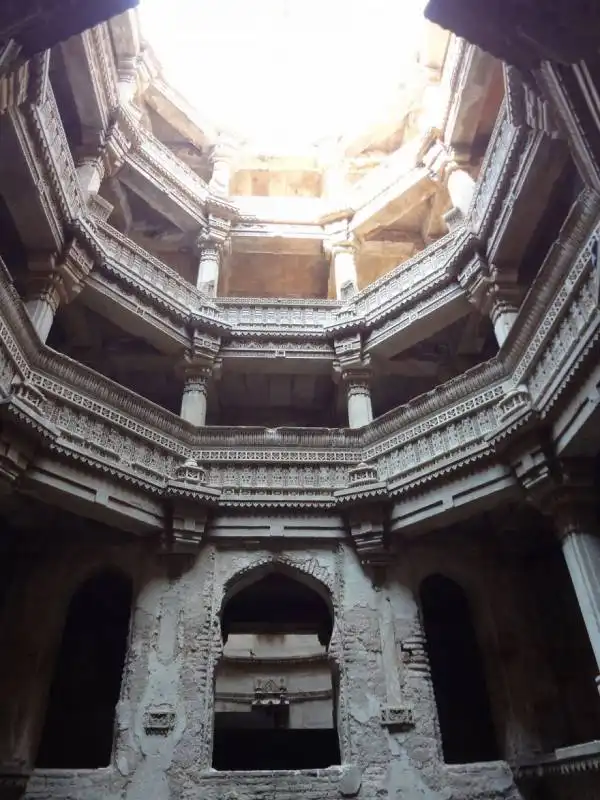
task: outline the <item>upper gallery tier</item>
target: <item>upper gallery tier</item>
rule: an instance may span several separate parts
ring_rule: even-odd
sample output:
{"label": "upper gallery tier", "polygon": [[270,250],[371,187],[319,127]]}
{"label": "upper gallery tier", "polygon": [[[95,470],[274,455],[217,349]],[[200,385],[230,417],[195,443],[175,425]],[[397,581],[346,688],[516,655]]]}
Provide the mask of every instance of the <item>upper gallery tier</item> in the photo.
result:
{"label": "upper gallery tier", "polygon": [[[52,50],[51,80],[75,163],[86,163],[88,188],[111,206],[108,222],[205,292],[221,296],[347,299],[439,238],[467,214],[481,163],[504,95],[501,63],[425,21],[418,8],[411,16],[411,42],[392,70],[390,54],[369,51],[369,30],[365,29],[361,58],[338,57],[338,70],[330,75],[304,38],[305,58],[298,77],[294,47],[302,31],[301,14],[291,3],[289,17],[275,15],[269,36],[275,40],[271,80],[253,80],[253,61],[248,57],[249,35],[242,37],[241,22],[224,25],[198,41],[198,62],[189,55],[196,39],[181,33],[195,13],[184,3],[167,16],[161,36],[152,0],[146,0],[137,12],[129,12]],[[350,49],[358,24],[350,12],[348,24],[340,26],[339,37]],[[206,68],[210,53],[216,37],[222,55]],[[238,120],[228,108],[255,109]],[[290,50],[287,58],[281,38],[287,30]],[[308,142],[305,135],[321,131],[319,141]],[[107,141],[122,138],[121,152]],[[331,46],[327,53],[335,61],[338,48]],[[189,70],[175,69],[186,57]],[[289,28],[295,25],[300,31],[294,38]],[[133,135],[138,144],[127,149]]]}

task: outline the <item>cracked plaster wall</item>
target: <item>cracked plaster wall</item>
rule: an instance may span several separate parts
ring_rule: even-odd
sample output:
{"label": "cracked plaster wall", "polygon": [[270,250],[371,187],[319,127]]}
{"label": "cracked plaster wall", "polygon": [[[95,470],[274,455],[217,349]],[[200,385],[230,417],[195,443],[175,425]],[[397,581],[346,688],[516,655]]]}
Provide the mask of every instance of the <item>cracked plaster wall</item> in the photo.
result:
{"label": "cracked plaster wall", "polygon": [[[41,621],[34,632],[14,641],[22,655],[34,653],[31,670],[25,672],[24,686],[37,688],[29,705],[13,701],[8,725],[0,721],[4,761],[17,754],[24,765],[31,756],[41,719],[56,644],[68,600],[75,586],[96,566],[111,563],[133,577],[135,595],[129,651],[118,708],[113,764],[105,769],[86,771],[35,771],[28,784],[25,798],[73,800],[224,800],[315,798],[349,796],[395,800],[466,800],[522,797],[505,762],[459,766],[443,765],[433,691],[423,647],[416,596],[420,579],[443,563],[452,573],[453,563],[444,549],[416,550],[388,572],[386,581],[375,582],[358,560],[350,544],[333,539],[319,547],[294,540],[276,553],[265,546],[250,550],[230,542],[206,544],[197,556],[181,560],[154,554],[144,545],[86,548],[74,546],[30,566],[27,579],[19,581],[6,606],[21,609],[8,629],[24,631],[33,616]],[[249,580],[271,567],[286,571],[330,596],[336,618],[329,653],[339,678],[339,732],[343,766],[326,770],[294,772],[220,773],[211,770],[214,672],[222,650],[219,613],[225,595],[236,580]],[[414,724],[396,732],[382,724],[382,713],[389,708],[412,711]],[[480,581],[488,581],[489,575],[463,556],[455,559],[467,581],[478,567]],[[40,596],[47,598],[40,613]]]}

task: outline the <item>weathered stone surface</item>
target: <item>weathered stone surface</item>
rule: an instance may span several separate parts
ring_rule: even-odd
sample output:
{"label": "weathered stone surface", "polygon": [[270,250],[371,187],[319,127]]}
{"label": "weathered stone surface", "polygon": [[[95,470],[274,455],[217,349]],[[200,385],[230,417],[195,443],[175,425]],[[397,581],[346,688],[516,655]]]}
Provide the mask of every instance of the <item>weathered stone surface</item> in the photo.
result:
{"label": "weathered stone surface", "polygon": [[339,789],[340,793],[343,797],[355,797],[360,791],[362,780],[362,775],[360,769],[354,766],[350,766],[345,768],[340,779]]}

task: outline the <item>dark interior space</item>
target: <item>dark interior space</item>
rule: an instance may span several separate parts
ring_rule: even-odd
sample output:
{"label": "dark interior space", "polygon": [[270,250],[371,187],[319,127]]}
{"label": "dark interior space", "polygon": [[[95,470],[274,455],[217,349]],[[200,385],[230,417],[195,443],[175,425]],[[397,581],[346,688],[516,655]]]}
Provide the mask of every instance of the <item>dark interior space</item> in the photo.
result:
{"label": "dark interior space", "polygon": [[230,633],[281,633],[292,632],[317,633],[322,644],[327,645],[331,637],[332,627],[331,613],[324,599],[309,587],[282,574],[273,571],[254,584],[244,588],[234,595],[227,604],[222,615],[222,632],[225,643]]}
{"label": "dark interior space", "polygon": [[183,379],[177,375],[174,366],[175,357],[160,352],[149,343],[122,330],[115,324],[80,303],[74,303],[59,307],[47,340],[48,346],[90,368],[170,412],[179,414],[183,389]]}
{"label": "dark interior space", "polygon": [[336,729],[251,729],[219,728],[215,726],[213,754],[213,767],[218,770],[285,770],[325,768],[340,763],[338,736]]}
{"label": "dark interior space", "polygon": [[95,768],[108,766],[111,758],[116,704],[118,700],[127,646],[132,593],[131,582],[119,573],[108,571],[94,575],[78,588],[69,605],[61,643],[56,660],[36,766],[42,768]]}
{"label": "dark interior space", "polygon": [[459,585],[442,575],[431,575],[422,582],[420,593],[422,613],[442,741],[443,755],[446,763],[457,764],[497,760],[499,756],[492,718],[483,665],[466,595]]}
{"label": "dark interior space", "polygon": [[544,748],[548,751],[600,738],[600,710],[595,682],[597,670],[588,635],[559,542],[552,538],[543,546],[538,546],[525,560],[528,590],[533,599],[538,628],[537,634],[544,651],[544,657],[553,675],[557,689],[554,699],[539,709],[540,727],[544,740]]}
{"label": "dark interior space", "polygon": [[570,159],[553,186],[550,195],[547,206],[536,227],[525,251],[519,270],[519,283],[524,287],[529,288],[543,263],[550,249],[557,239],[561,229],[573,204],[584,187],[581,178]]}
{"label": "dark interior space", "polygon": [[[288,702],[283,696],[280,704],[276,699],[269,705],[253,705],[251,710],[243,712],[216,712],[214,721],[213,768],[220,770],[287,770],[325,768],[340,763],[340,753],[336,722],[335,682],[332,675],[333,701],[331,708],[331,728],[291,728]],[[288,633],[317,634],[321,644],[327,646],[330,640],[333,624],[331,611],[325,599],[308,586],[283,573],[271,572],[235,593],[227,603],[222,614],[222,630],[225,643],[229,635],[241,633],[264,634],[284,634]]]}
{"label": "dark interior space", "polygon": [[16,288],[20,295],[24,297],[27,274],[27,252],[10,211],[4,197],[0,194],[0,256],[13,280]]}

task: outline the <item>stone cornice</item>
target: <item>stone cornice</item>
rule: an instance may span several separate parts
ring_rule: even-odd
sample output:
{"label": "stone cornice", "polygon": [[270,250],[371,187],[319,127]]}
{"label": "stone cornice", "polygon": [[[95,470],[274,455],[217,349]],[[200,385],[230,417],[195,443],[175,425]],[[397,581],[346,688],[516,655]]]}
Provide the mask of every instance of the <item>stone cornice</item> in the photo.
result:
{"label": "stone cornice", "polygon": [[591,741],[569,747],[559,748],[553,752],[527,762],[513,765],[513,773],[517,779],[531,780],[543,778],[547,776],[580,774],[586,772],[600,772],[600,747],[598,741]]}

